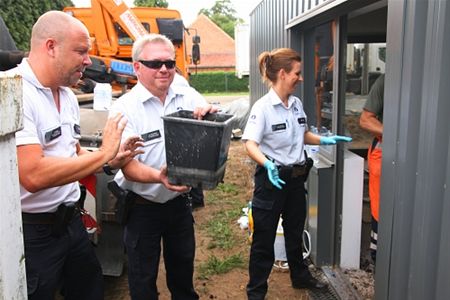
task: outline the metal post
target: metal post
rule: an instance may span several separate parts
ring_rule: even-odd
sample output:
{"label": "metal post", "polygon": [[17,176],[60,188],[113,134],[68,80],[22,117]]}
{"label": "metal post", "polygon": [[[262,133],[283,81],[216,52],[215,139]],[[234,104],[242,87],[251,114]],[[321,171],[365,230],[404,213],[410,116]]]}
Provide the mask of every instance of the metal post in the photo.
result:
{"label": "metal post", "polygon": [[361,95],[367,95],[369,91],[369,53],[370,49],[369,48],[369,44],[365,43],[367,44],[364,44],[363,63],[362,70],[362,80],[361,91]]}
{"label": "metal post", "polygon": [[7,76],[4,72],[0,72],[0,169],[2,172],[0,183],[0,201],[2,205],[0,212],[0,234],[2,241],[0,244],[0,299],[27,299],[25,268],[24,248],[23,244],[21,210],[17,164],[15,138],[15,132],[22,128],[22,79],[18,76]]}

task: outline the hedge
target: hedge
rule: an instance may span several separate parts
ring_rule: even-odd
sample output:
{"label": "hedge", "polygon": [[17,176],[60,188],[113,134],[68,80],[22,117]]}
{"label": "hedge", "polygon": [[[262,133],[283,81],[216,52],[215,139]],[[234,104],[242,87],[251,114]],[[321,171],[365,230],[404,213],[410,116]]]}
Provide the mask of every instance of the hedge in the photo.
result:
{"label": "hedge", "polygon": [[234,92],[249,92],[249,78],[244,76],[241,80],[236,76],[234,72],[202,72],[200,73],[190,75],[189,80],[191,86],[201,93]]}

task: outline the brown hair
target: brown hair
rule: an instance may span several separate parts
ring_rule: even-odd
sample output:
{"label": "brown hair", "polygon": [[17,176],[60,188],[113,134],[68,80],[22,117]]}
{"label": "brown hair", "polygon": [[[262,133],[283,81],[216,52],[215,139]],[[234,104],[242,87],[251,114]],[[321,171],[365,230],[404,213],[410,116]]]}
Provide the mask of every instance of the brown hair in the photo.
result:
{"label": "brown hair", "polygon": [[277,79],[277,73],[282,69],[289,73],[292,69],[292,62],[296,61],[301,63],[301,58],[298,52],[290,48],[279,48],[277,49],[273,49],[271,52],[265,51],[260,54],[258,58],[260,72],[262,77],[263,81],[269,85],[276,83]]}

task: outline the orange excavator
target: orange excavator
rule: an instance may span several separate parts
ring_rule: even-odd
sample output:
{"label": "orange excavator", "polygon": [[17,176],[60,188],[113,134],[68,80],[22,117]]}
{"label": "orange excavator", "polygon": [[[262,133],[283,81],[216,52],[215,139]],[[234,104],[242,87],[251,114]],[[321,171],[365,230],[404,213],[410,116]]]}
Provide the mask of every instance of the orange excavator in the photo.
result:
{"label": "orange excavator", "polygon": [[[122,0],[91,0],[91,7],[85,8],[67,7],[63,10],[78,19],[88,28],[92,40],[91,59],[93,63],[85,72],[84,77],[99,82],[112,84],[115,89],[134,85],[136,81],[131,62],[132,45],[134,40],[148,33],[159,33],[167,36],[175,44],[176,54],[176,66],[183,76],[187,78],[187,67],[190,62],[196,65],[200,60],[200,52],[199,48],[200,38],[196,35],[192,36],[193,46],[191,54],[187,55],[185,36],[189,36],[191,30],[184,27],[180,14],[177,10],[152,7],[141,7],[129,8]],[[84,92],[92,92],[87,90]]]}

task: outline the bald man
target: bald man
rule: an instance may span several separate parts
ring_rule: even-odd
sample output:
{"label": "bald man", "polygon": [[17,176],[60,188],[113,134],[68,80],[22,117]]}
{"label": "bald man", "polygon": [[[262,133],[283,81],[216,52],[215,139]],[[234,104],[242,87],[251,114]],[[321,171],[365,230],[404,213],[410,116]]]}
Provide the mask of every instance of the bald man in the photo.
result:
{"label": "bald man", "polygon": [[136,147],[121,148],[118,156],[122,132],[127,122],[118,113],[107,120],[103,133],[103,141],[99,151],[89,152],[80,148],[80,117],[77,99],[69,87],[78,81],[86,67],[92,63],[87,53],[91,46],[88,31],[81,22],[63,12],[49,11],[41,16],[32,28],[30,57],[22,59],[21,64],[8,72],[21,75],[23,79],[24,128],[16,134],[16,138],[25,251],[28,299],[53,299],[58,288],[62,286],[65,299],[103,299],[103,281],[101,268],[82,222],[77,204],[80,197],[79,180],[92,173],[100,171],[105,163],[117,168],[128,162],[136,153]]}

